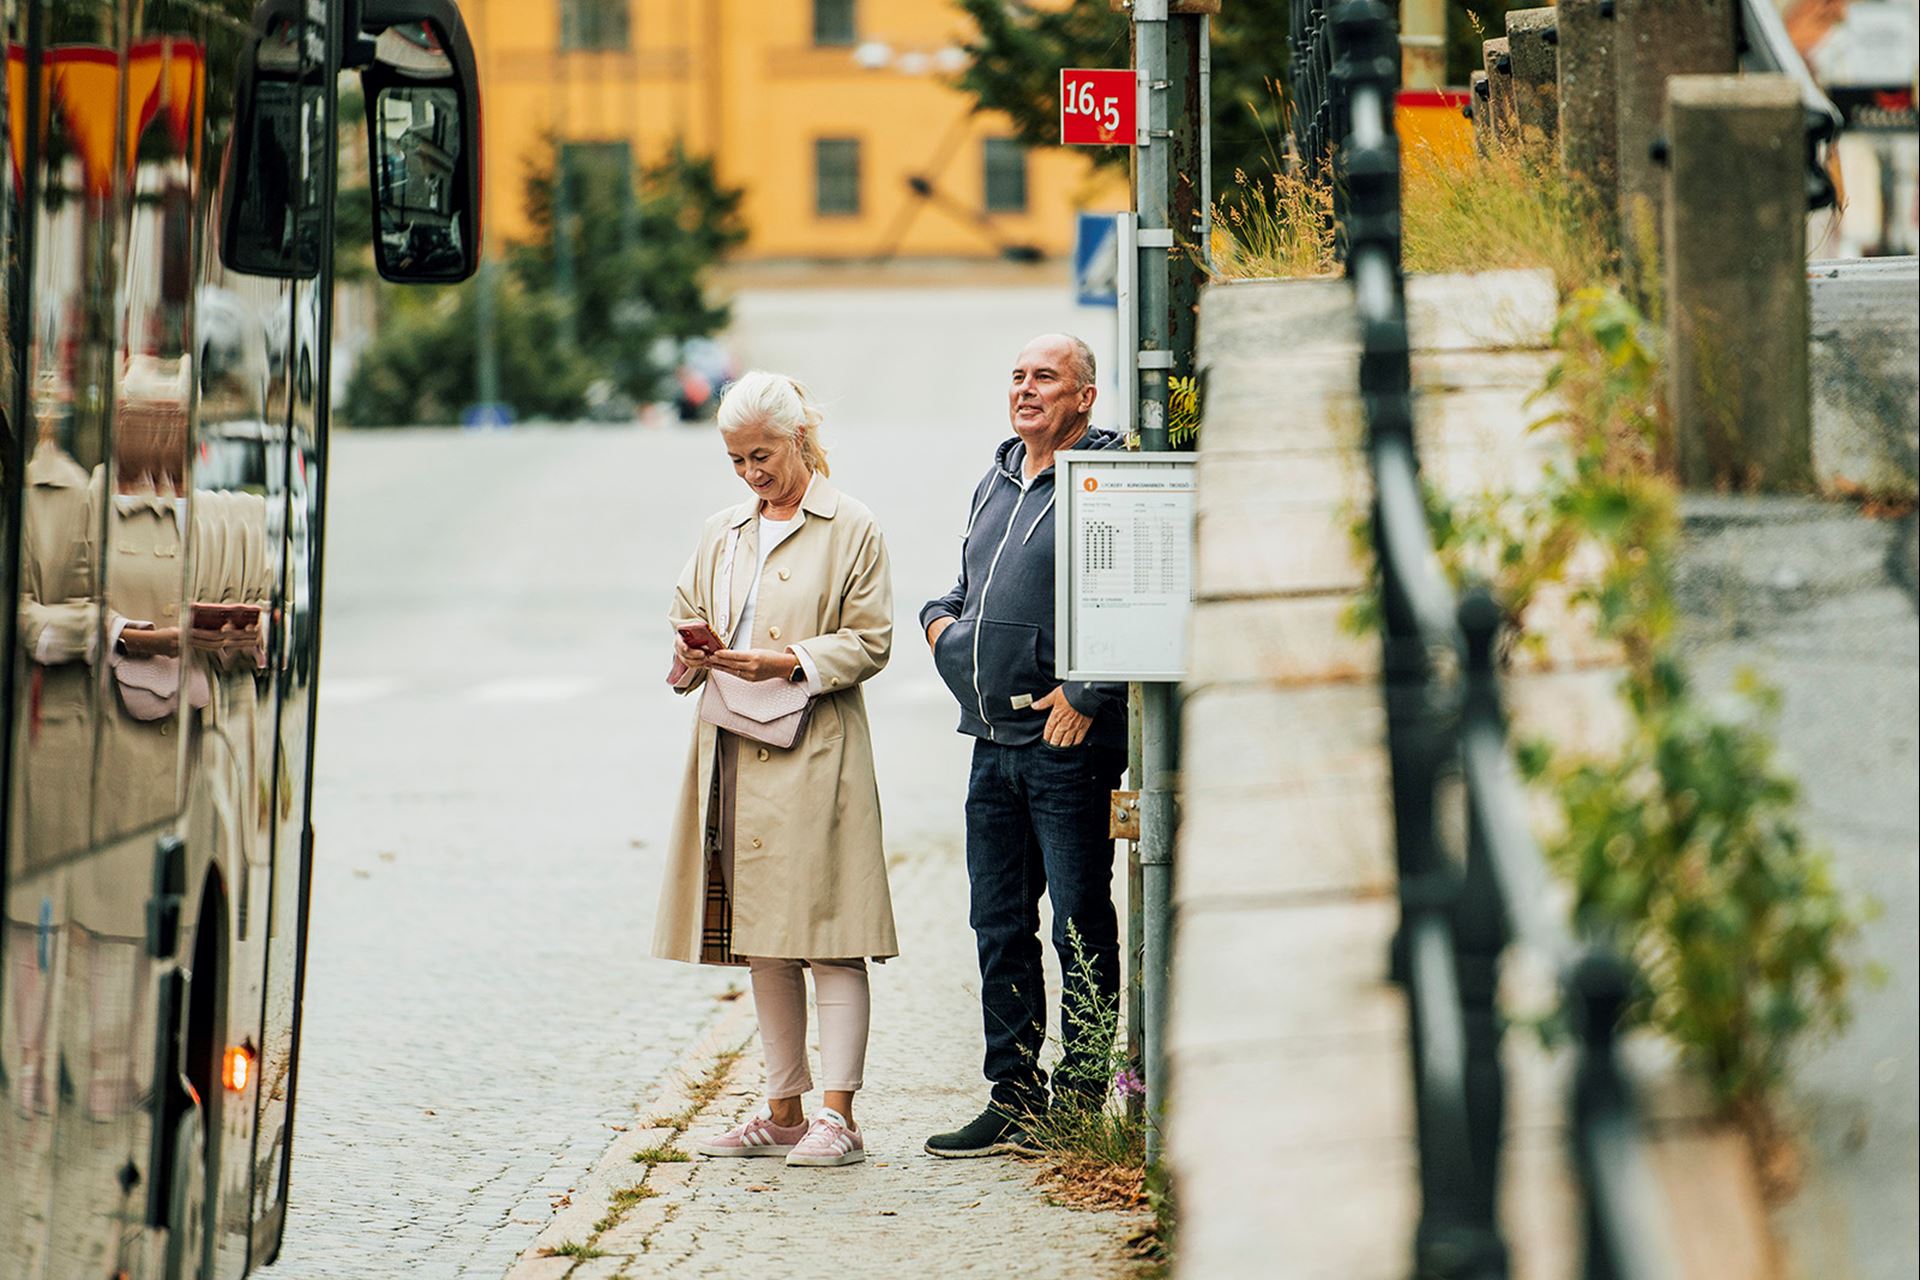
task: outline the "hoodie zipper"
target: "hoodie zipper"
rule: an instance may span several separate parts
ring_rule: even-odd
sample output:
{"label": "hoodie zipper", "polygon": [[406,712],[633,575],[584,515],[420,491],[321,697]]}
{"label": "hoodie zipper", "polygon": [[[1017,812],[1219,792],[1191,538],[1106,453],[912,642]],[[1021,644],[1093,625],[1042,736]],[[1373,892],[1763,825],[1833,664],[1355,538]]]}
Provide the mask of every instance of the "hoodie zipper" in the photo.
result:
{"label": "hoodie zipper", "polygon": [[994,572],[1014,528],[1030,488],[1022,488],[1015,507],[1011,513],[1001,540],[990,563],[981,594],[979,610],[976,615],[972,659],[972,682],[981,719],[989,730],[989,740],[997,742],[997,736],[987,711],[979,680],[980,640]]}

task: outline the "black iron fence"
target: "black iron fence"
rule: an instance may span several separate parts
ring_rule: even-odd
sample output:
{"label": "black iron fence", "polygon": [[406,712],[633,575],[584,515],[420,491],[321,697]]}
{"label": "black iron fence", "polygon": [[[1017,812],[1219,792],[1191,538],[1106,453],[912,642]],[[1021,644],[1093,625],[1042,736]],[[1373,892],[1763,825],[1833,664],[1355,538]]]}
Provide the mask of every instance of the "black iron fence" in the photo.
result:
{"label": "black iron fence", "polygon": [[1544,959],[1557,971],[1575,1060],[1567,1126],[1586,1216],[1586,1276],[1643,1280],[1669,1275],[1662,1208],[1647,1162],[1631,1085],[1620,1063],[1617,1030],[1638,978],[1624,956],[1575,937],[1557,906],[1511,762],[1495,664],[1499,609],[1483,590],[1458,600],[1437,563],[1420,486],[1411,390],[1409,333],[1400,247],[1400,147],[1392,123],[1400,54],[1392,11],[1377,0],[1302,0],[1294,7],[1295,152],[1309,173],[1333,181],[1340,244],[1356,301],[1361,347],[1359,375],[1373,488],[1372,527],[1383,619],[1383,668],[1402,919],[1394,965],[1409,998],[1421,1203],[1413,1266],[1419,1277],[1501,1280],[1509,1273],[1498,1195],[1505,1106],[1497,969],[1511,942]]}

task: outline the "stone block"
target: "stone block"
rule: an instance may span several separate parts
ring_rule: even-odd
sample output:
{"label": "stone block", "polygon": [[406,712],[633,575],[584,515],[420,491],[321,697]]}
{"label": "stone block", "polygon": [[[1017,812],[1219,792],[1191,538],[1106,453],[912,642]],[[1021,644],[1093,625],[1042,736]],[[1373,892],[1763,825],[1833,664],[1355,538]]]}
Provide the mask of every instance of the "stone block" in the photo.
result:
{"label": "stone block", "polygon": [[1483,72],[1488,79],[1491,111],[1489,123],[1489,137],[1494,147],[1501,149],[1511,149],[1519,143],[1519,125],[1514,94],[1513,68],[1509,41],[1505,36],[1483,42]]}
{"label": "stone block", "polygon": [[1171,1038],[1182,1060],[1248,1053],[1293,1056],[1358,1045],[1400,1045],[1406,1033],[1406,1003],[1398,989],[1386,981],[1388,951],[1398,918],[1397,905],[1388,899],[1354,903],[1322,898],[1281,906],[1180,909],[1178,928],[1204,933],[1204,943],[1184,950],[1169,999]]}
{"label": "stone block", "polygon": [[1920,276],[1911,257],[1885,261],[1817,262],[1809,265],[1810,323],[1811,432],[1816,476],[1822,486],[1847,485],[1879,493],[1913,492],[1920,475],[1920,304]]}
{"label": "stone block", "polygon": [[1616,100],[1618,215],[1626,279],[1636,289],[1661,265],[1663,175],[1652,154],[1653,141],[1662,133],[1668,78],[1684,74],[1730,74],[1736,69],[1736,0],[1615,0],[1614,57]]}
{"label": "stone block", "polygon": [[1519,269],[1478,273],[1414,275],[1407,280],[1408,324],[1415,363],[1427,354],[1478,350],[1545,349],[1560,306],[1550,271]]}
{"label": "stone block", "polygon": [[1178,833],[1174,899],[1180,909],[1258,902],[1282,902],[1331,896],[1381,898],[1393,893],[1396,879],[1388,786],[1384,765],[1372,776],[1274,780],[1267,784],[1234,791],[1209,791],[1185,797]]}
{"label": "stone block", "polygon": [[1251,789],[1326,777],[1359,780],[1383,777],[1384,714],[1379,688],[1369,684],[1280,689],[1217,687],[1199,690],[1184,702],[1182,784],[1185,795]]}
{"label": "stone block", "polygon": [[1615,25],[1613,17],[1602,11],[1612,0],[1558,0],[1558,74],[1559,146],[1563,169],[1593,191],[1595,206],[1611,227],[1619,201],[1617,172],[1618,132],[1616,105],[1617,86],[1614,62]]}
{"label": "stone block", "polygon": [[1504,17],[1512,65],[1514,109],[1520,147],[1530,155],[1551,155],[1557,146],[1558,122],[1557,38],[1556,9],[1548,7],[1508,11]]}
{"label": "stone block", "polygon": [[1367,576],[1350,535],[1353,518],[1365,509],[1361,502],[1261,511],[1256,505],[1203,509],[1196,521],[1195,599],[1203,600],[1302,593],[1349,593],[1362,588]]}
{"label": "stone block", "polygon": [[1665,209],[1669,392],[1681,480],[1694,489],[1806,490],[1812,480],[1808,354],[1809,312],[1805,266],[1805,124],[1798,86],[1785,75],[1686,75],[1669,80],[1665,129],[1670,143]]}
{"label": "stone block", "polygon": [[1188,689],[1215,684],[1255,684],[1288,685],[1355,682],[1377,678],[1380,642],[1372,635],[1355,633],[1346,620],[1358,597],[1348,593],[1208,601],[1196,604],[1192,617]]}
{"label": "stone block", "polygon": [[532,1255],[524,1257],[517,1261],[508,1272],[504,1280],[561,1280],[568,1275],[576,1261],[570,1257]]}
{"label": "stone block", "polygon": [[[1405,1141],[1338,1145],[1320,1152],[1318,1162],[1283,1164],[1249,1152],[1222,1159],[1220,1150],[1191,1152],[1184,1160],[1173,1151],[1180,1125],[1170,1132],[1169,1153],[1181,1215],[1181,1237],[1174,1275],[1181,1280],[1270,1280],[1278,1274],[1290,1280],[1404,1280],[1409,1273],[1418,1194],[1414,1151]],[[1214,1134],[1212,1140],[1228,1151],[1239,1152],[1238,1136]],[[1253,1098],[1266,1098],[1269,1085],[1255,1084]],[[1241,1098],[1244,1114],[1260,1110]]]}

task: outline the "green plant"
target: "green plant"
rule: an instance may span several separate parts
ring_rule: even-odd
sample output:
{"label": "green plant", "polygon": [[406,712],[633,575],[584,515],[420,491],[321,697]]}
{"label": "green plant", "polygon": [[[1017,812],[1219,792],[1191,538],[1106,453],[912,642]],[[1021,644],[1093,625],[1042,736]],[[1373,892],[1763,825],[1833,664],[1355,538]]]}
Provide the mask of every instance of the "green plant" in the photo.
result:
{"label": "green plant", "polygon": [[631,1159],[635,1162],[651,1166],[663,1163],[682,1163],[690,1161],[690,1156],[685,1152],[669,1145],[659,1144],[635,1152]]}
{"label": "green plant", "polygon": [[[1626,739],[1614,753],[1586,758],[1557,754],[1549,742],[1531,741],[1518,752],[1524,775],[1549,792],[1560,818],[1545,855],[1573,887],[1575,915],[1586,932],[1618,941],[1642,967],[1647,991],[1632,1016],[1657,1028],[1698,1065],[1718,1096],[1748,1116],[1762,1115],[1795,1045],[1845,1025],[1850,971],[1846,955],[1865,909],[1836,886],[1827,856],[1811,847],[1795,819],[1796,787],[1775,762],[1771,731],[1778,696],[1748,675],[1730,700],[1706,700],[1693,688],[1676,653],[1670,574],[1679,527],[1668,428],[1661,399],[1661,344],[1656,327],[1615,287],[1572,290],[1552,331],[1557,357],[1534,400],[1550,407],[1530,430],[1555,433],[1564,447],[1525,496],[1497,491],[1453,499],[1428,486],[1425,501],[1440,563],[1454,584],[1487,583],[1509,627],[1506,657],[1539,641],[1533,608],[1549,588],[1558,588],[1599,636],[1617,646],[1626,667],[1620,690],[1630,713]],[[1377,626],[1377,604],[1368,596],[1351,614],[1355,623]]]}
{"label": "green plant", "polygon": [[567,1241],[545,1250],[545,1255],[552,1257],[567,1257],[582,1260],[606,1256],[603,1252],[589,1243]]}
{"label": "green plant", "polygon": [[1170,444],[1176,449],[1190,450],[1197,447],[1201,424],[1201,410],[1198,395],[1198,377],[1169,376],[1168,381],[1168,431]]}
{"label": "green plant", "polygon": [[1723,1101],[1759,1105],[1782,1077],[1793,1045],[1846,1025],[1849,975],[1843,952],[1858,932],[1859,912],[1835,886],[1828,857],[1809,847],[1795,820],[1796,787],[1775,762],[1769,730],[1778,696],[1749,676],[1737,716],[1703,705],[1675,662],[1665,656],[1627,682],[1634,728],[1618,757],[1534,766],[1551,783],[1565,818],[1565,833],[1549,847],[1549,857],[1575,886],[1578,917],[1587,930],[1617,937],[1644,967],[1648,996],[1639,1012],[1697,1061]]}
{"label": "green plant", "polygon": [[[1638,1011],[1696,1062],[1723,1101],[1762,1110],[1796,1043],[1841,1028],[1848,1018],[1846,950],[1857,934],[1862,908],[1839,891],[1826,856],[1810,846],[1795,818],[1796,786],[1775,763],[1771,732],[1778,696],[1749,674],[1729,707],[1701,698],[1689,682],[1672,644],[1674,610],[1669,589],[1678,500],[1664,469],[1671,452],[1659,398],[1660,360],[1650,325],[1616,289],[1574,292],[1554,329],[1559,356],[1543,388],[1560,406],[1535,428],[1559,427],[1570,445],[1571,461],[1550,468],[1544,504],[1573,547],[1592,547],[1600,568],[1575,593],[1600,635],[1618,644],[1627,665],[1622,690],[1631,714],[1627,739],[1617,754],[1601,759],[1557,759],[1536,745],[1522,760],[1530,775],[1551,787],[1563,820],[1547,856],[1574,886],[1576,915],[1588,930],[1619,939],[1644,968],[1648,996]],[[1572,556],[1564,546],[1546,554],[1562,576]]]}

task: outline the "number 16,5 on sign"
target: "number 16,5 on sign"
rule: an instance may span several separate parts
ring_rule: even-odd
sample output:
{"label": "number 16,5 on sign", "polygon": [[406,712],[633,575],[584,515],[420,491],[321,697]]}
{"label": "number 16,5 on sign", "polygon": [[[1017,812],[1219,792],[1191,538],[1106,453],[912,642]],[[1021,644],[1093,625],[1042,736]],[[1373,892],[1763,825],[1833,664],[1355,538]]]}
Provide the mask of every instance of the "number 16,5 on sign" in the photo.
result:
{"label": "number 16,5 on sign", "polygon": [[1061,142],[1067,145],[1132,145],[1135,141],[1136,119],[1136,76],[1131,69],[1069,69],[1061,69]]}

